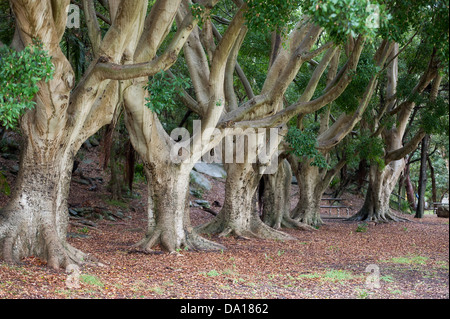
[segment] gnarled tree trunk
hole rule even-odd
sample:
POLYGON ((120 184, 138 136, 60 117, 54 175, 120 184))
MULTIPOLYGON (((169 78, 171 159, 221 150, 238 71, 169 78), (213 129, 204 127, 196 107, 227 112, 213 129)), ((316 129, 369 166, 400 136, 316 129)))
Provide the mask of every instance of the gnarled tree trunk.
POLYGON ((45 159, 45 151, 33 149, 28 140, 22 153, 20 169, 13 196, 8 204, 0 213, 0 254, 6 262, 15 262, 26 256, 37 256, 47 261, 50 266, 55 268, 64 267, 71 263, 77 263, 87 256, 69 245, 66 240, 68 220, 67 207, 67 198, 69 190, 73 158, 64 150, 53 149, 47 162, 36 162, 38 158, 45 159))
POLYGON ((200 233, 209 233, 218 234, 221 236, 234 235, 238 237, 247 238, 280 239, 283 240, 295 239, 292 236, 276 230, 263 223, 258 213, 256 202, 255 193, 261 176, 254 167, 253 163, 234 163, 232 164, 224 164, 227 171, 227 177, 225 185, 225 198, 223 206, 220 212, 212 221, 197 228, 200 233))
POLYGON ((262 218, 265 223, 273 228, 277 229, 281 228, 284 219, 290 218, 290 196, 292 176, 292 171, 289 164, 286 160, 280 162, 277 172, 273 174, 267 174, 262 177, 262 182, 264 186, 264 190, 262 196, 262 218))
POLYGON ((298 182, 299 190, 298 202, 291 214, 293 219, 305 224, 316 227, 321 226, 323 222, 320 216, 320 204, 323 193, 322 184, 318 167, 310 165, 311 161, 305 158, 303 162, 297 164, 298 168, 294 170, 298 182))
MULTIPOLYGON (((370 168, 369 177, 369 185, 364 204, 360 211, 348 220, 365 220, 382 222, 395 221, 407 221, 408 219, 396 216, 392 212, 389 207, 390 196, 406 164, 405 157, 417 148, 418 145, 425 135, 425 131, 421 129, 406 143, 403 146, 403 140, 409 118, 415 106, 415 101, 412 99, 407 99, 393 109, 396 100, 394 100, 384 106, 389 111, 396 115, 396 125, 390 129, 386 129, 381 126, 377 127, 380 117, 374 116, 372 120, 373 128, 371 129, 379 131, 384 141, 385 145, 384 167, 381 170, 378 164, 372 164, 370 168)), ((433 52, 430 58, 428 66, 411 93, 411 96, 422 93, 434 78, 432 91, 436 93, 440 83, 440 79, 437 72, 438 64, 433 52)), ((387 97, 391 99, 395 96, 397 81, 398 64, 397 59, 398 45, 396 44, 391 54, 393 60, 387 69, 387 97)))
POLYGON ((302 221, 294 219, 291 215, 291 207, 290 203, 291 195, 292 170, 288 161, 285 159, 280 162, 277 172, 273 174, 266 174, 262 177, 264 185, 264 189, 262 203, 263 203, 262 212, 262 218, 265 223, 275 229, 279 229, 282 227, 291 228, 295 228, 303 230, 312 230, 314 229, 302 221))
POLYGON ((371 165, 369 175, 369 185, 362 208, 353 216, 347 219, 351 221, 374 221, 378 222, 401 221, 405 221, 406 219, 395 215, 391 210, 389 205, 390 197, 402 172, 404 168, 405 160, 393 161, 382 170, 381 171, 377 165, 371 165))
POLYGON ((164 250, 174 253, 182 249, 205 250, 220 250, 226 248, 221 245, 207 240, 199 236, 193 229, 190 222, 188 198, 189 190, 189 185, 190 169, 184 166, 168 165, 162 165, 154 162, 152 163, 146 163, 146 175, 148 179, 148 228, 145 237, 135 245, 147 252, 151 252, 154 246, 159 245, 164 250))
MULTIPOLYGON (((53 78, 47 82, 41 81, 35 100, 36 106, 24 114, 20 121, 21 130, 25 141, 22 150, 19 175, 10 202, 0 212, 0 258, 13 262, 32 255, 47 261, 49 266, 55 268, 66 267, 72 263, 82 264, 88 260, 87 255, 69 245, 66 239, 68 220, 67 200, 74 157, 85 140, 111 121, 118 99, 118 82, 109 80, 108 75, 101 71, 99 66, 114 73, 127 47, 137 29, 129 22, 146 10, 146 3, 142 1, 133 6, 124 6, 117 10, 118 0, 109 0, 111 8, 116 7, 117 12, 111 9, 112 25, 102 39, 100 35, 100 29, 95 19, 86 19, 94 51, 94 60, 76 87, 74 73, 69 62, 62 52, 59 44, 66 26, 68 0, 54 1, 47 0, 35 1, 12 0, 10 4, 16 19, 16 31, 12 45, 17 50, 21 50, 35 38, 41 40, 44 48, 52 58, 54 69, 53 78)), ((83 0, 83 6, 86 16, 95 16, 95 11, 89 2, 83 0)))

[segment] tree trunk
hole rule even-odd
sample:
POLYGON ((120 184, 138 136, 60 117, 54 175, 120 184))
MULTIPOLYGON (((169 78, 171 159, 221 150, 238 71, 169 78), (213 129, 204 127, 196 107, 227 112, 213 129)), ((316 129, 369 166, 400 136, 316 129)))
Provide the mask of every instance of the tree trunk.
POLYGON ((46 151, 33 149, 30 145, 30 136, 22 152, 19 175, 10 202, 0 212, 0 255, 6 262, 18 262, 23 258, 29 256, 37 256, 47 261, 49 266, 56 269, 85 260, 87 256, 67 243, 66 238, 68 219, 67 198, 70 186, 70 181, 73 162, 73 153, 65 149, 46 151))
POLYGON ((436 179, 435 170, 431 160, 430 156, 427 156, 427 162, 430 170, 430 174, 432 187, 432 201, 433 203, 437 202, 437 190, 436 179))
POLYGON ((111 199, 119 201, 122 200, 122 178, 119 177, 120 174, 118 164, 118 148, 116 145, 117 141, 113 140, 111 150, 109 157, 110 171, 110 180, 109 184, 111 195, 111 199))
POLYGON ((430 135, 426 134, 422 141, 421 150, 421 161, 419 179, 418 195, 419 195, 417 208, 416 211, 415 218, 423 218, 424 214, 425 204, 425 195, 427 180, 427 156, 429 140, 429 136, 430 135))
POLYGON ((371 165, 369 171, 369 184, 364 203, 361 209, 354 215, 346 220, 353 221, 373 221, 378 222, 401 221, 407 221, 407 219, 397 216, 392 212, 389 206, 390 196, 395 187, 399 177, 405 165, 405 161, 403 160, 393 161, 382 170, 379 169, 378 165, 371 165))
POLYGON ((135 245, 147 252, 152 252, 153 247, 160 245, 161 249, 171 253, 175 253, 183 249, 204 250, 217 250, 226 249, 222 245, 209 241, 199 236, 192 227, 190 222, 188 197, 189 191, 189 184, 190 170, 185 167, 173 165, 164 165, 163 169, 152 164, 146 164, 146 173, 148 181, 148 227, 146 235, 142 240, 135 245))
POLYGON ((289 162, 285 159, 280 162, 278 170, 275 174, 267 174, 262 177, 264 181, 263 204, 263 211, 262 218, 265 223, 275 229, 280 229, 281 227, 294 228, 305 230, 313 230, 314 228, 295 220, 291 217, 290 199, 291 199, 290 190, 291 192, 292 171, 289 162))
POLYGON ((405 175, 404 181, 406 193, 407 200, 411 209, 416 210, 415 194, 413 185, 411 181, 410 174, 410 168, 409 170, 410 165, 408 163, 406 166, 404 175, 405 175))
POLYGON ((257 186, 261 177, 255 170, 252 163, 247 163, 237 164, 225 164, 227 172, 227 177, 225 185, 225 198, 223 207, 217 216, 210 222, 198 227, 198 231, 202 233, 213 233, 221 236, 234 235, 241 238, 248 238, 277 239, 284 240, 295 239, 289 235, 274 229, 263 223, 258 213, 256 202, 255 194, 257 186))
POLYGON ((300 162, 296 159, 291 159, 291 165, 297 165, 297 169, 294 169, 295 174, 298 182, 299 190, 298 202, 291 214, 292 218, 297 221, 310 226, 317 227, 323 224, 323 222, 320 216, 320 202, 324 191, 322 188, 322 182, 320 178, 319 167, 310 165, 311 161, 304 157, 303 162, 300 162))
POLYGON ((262 212, 262 218, 265 223, 273 228, 277 229, 281 228, 282 222, 285 217, 289 218, 290 210, 290 196, 292 173, 289 163, 285 160, 280 162, 277 173, 264 175, 262 178, 264 185, 264 190, 262 196, 262 212))

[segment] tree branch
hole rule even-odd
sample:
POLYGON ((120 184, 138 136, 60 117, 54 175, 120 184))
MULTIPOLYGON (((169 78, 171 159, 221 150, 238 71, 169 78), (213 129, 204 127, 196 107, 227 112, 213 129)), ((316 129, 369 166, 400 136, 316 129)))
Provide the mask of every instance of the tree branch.
POLYGON ((181 0, 166 0, 162 1, 156 1, 156 2, 151 9, 150 14, 146 17, 144 29, 134 54, 134 62, 142 62, 147 61, 155 56, 158 49, 165 38, 171 27, 171 25, 174 20, 181 2, 181 0))
POLYGON ((85 15, 86 22, 88 29, 88 33, 93 50, 95 55, 97 55, 101 44, 101 31, 98 22, 96 14, 93 0, 82 0, 83 8, 85 15))
POLYGON ((224 84, 225 91, 225 95, 227 103, 226 107, 228 112, 237 108, 238 106, 238 102, 236 94, 234 88, 234 71, 236 70, 238 54, 248 29, 245 27, 243 27, 230 53, 227 63, 225 73, 225 86, 224 84))
POLYGON ((328 170, 324 177, 322 178, 321 185, 321 190, 324 191, 330 185, 331 181, 334 177, 344 166, 347 162, 347 160, 345 157, 340 160, 339 161, 332 169, 328 170))
POLYGON ((98 73, 101 80, 107 79, 116 80, 125 80, 140 77, 151 76, 162 70, 166 71, 176 62, 178 55, 186 41, 193 28, 196 23, 191 15, 190 15, 184 19, 182 27, 177 32, 165 52, 161 56, 157 57, 151 61, 143 63, 124 65, 113 63, 97 63, 95 68, 98 73))
POLYGON ((418 145, 426 134, 426 132, 422 129, 420 129, 412 139, 406 144, 403 147, 387 153, 385 156, 385 163, 387 164, 393 161, 399 160, 403 158, 410 153, 416 149, 418 145))
MULTIPOLYGON (((201 108, 199 103, 186 91, 182 88, 181 89, 181 93, 179 96, 182 101, 187 108, 201 117, 203 116, 202 108, 201 108)), ((167 70, 167 74, 174 80, 175 76, 171 71, 172 70, 167 70)))
MULTIPOLYGON (((235 68, 236 72, 240 80, 244 87, 244 89, 248 98, 248 99, 252 99, 255 95, 254 94, 251 86, 244 72, 237 61, 236 59, 235 68)), ((222 38, 221 34, 219 32, 215 26, 215 25, 211 23, 213 34, 219 42, 222 38)))
POLYGON ((261 119, 249 121, 242 121, 235 123, 235 127, 258 127, 262 128, 266 127, 275 127, 286 122, 295 115, 302 113, 311 113, 330 103, 340 96, 352 80, 353 74, 356 69, 359 59, 362 50, 365 42, 363 38, 359 37, 356 42, 355 46, 345 71, 340 80, 332 87, 321 96, 311 101, 303 102, 304 101, 299 101, 286 108, 274 115, 261 119))

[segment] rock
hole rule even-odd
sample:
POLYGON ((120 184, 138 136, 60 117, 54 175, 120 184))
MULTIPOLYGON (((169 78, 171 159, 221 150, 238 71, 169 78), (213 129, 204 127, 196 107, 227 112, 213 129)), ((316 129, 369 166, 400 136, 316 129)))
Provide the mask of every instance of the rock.
POLYGON ((199 205, 206 208, 210 208, 210 204, 207 200, 203 200, 197 199, 199 200, 195 200, 194 202, 199 205))
POLYGON ((437 216, 443 218, 449 218, 449 206, 441 206, 437 208, 437 216))
POLYGON ((89 238, 90 236, 86 234, 82 234, 78 233, 68 232, 67 234, 67 238, 89 238))
POLYGON ((69 208, 69 214, 73 216, 77 216, 78 214, 79 213, 75 210, 71 208, 69 208))
POLYGON ((80 178, 80 179, 73 178, 72 180, 77 183, 85 185, 90 185, 90 182, 88 180, 80 178))
POLYGON ((10 172, 15 175, 19 172, 19 167, 18 165, 14 165, 10 168, 10 172))
POLYGON ((291 183, 297 185, 298 183, 298 182, 295 176, 293 174, 291 183))
POLYGON ((19 160, 18 156, 14 154, 7 153, 3 153, 2 156, 4 159, 17 161, 18 160, 19 160))
POLYGON ((194 165, 194 170, 200 173, 202 173, 212 177, 219 178, 226 178, 227 173, 226 172, 222 165, 215 163, 209 163, 199 162, 194 165))
POLYGON ((87 148, 92 148, 92 144, 90 142, 88 138, 83 144, 84 147, 87 148))
POLYGON ((116 221, 116 219, 112 216, 108 214, 105 214, 105 219, 111 221, 116 221))
POLYGON ((89 141, 91 145, 95 147, 100 145, 100 143, 96 138, 92 136, 92 137, 89 138, 89 141))
POLYGON ((212 186, 208 179, 204 176, 198 172, 193 170, 190 174, 190 179, 192 183, 208 191, 212 189, 212 186))

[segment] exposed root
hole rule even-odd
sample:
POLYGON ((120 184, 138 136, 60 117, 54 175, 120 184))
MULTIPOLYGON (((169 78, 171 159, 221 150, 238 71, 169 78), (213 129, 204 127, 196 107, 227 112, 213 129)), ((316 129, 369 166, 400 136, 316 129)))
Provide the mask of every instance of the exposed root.
POLYGON ((264 239, 279 240, 295 240, 296 238, 288 234, 275 229, 265 224, 258 218, 252 218, 252 221, 245 227, 239 227, 227 222, 223 222, 219 217, 206 224, 200 226, 195 229, 200 233, 218 234, 220 237, 233 236, 240 239, 248 240, 252 238, 264 239))
POLYGON ((317 230, 317 228, 323 225, 324 223, 319 214, 319 216, 315 215, 317 216, 301 216, 295 219, 293 219, 301 225, 305 225, 317 230))
POLYGON ((291 218, 284 217, 282 220, 281 225, 284 227, 288 228, 292 228, 305 231, 316 231, 318 230, 314 227, 302 222, 295 220, 291 218))
POLYGON ((226 250, 224 246, 201 237, 194 231, 185 230, 185 238, 178 245, 173 238, 168 232, 164 232, 160 229, 156 229, 151 234, 147 234, 144 238, 132 247, 136 251, 151 254, 157 253, 154 249, 155 246, 160 245, 161 249, 169 253, 176 253, 180 250, 211 251, 226 250))
POLYGON ((199 251, 219 251, 224 250, 227 248, 226 247, 222 245, 212 241, 206 239, 198 235, 195 231, 192 231, 186 234, 186 242, 188 246, 192 249, 199 251))
POLYGON ((28 241, 20 236, 26 236, 26 233, 20 232, 15 227, 15 231, 11 231, 2 238, 0 238, 0 248, 1 246, 0 256, 6 263, 13 264, 19 262, 22 258, 30 256, 36 256, 47 262, 47 266, 55 270, 64 269, 74 264, 79 266, 88 264, 93 265, 103 265, 98 260, 88 254, 83 252, 72 246, 64 240, 62 240, 57 236, 55 231, 46 226, 42 226, 42 240, 35 239, 34 243, 37 247, 21 246, 27 244, 17 244, 22 242, 26 242, 28 241))
POLYGON ((352 216, 344 220, 347 221, 351 221, 374 222, 379 223, 400 222, 412 222, 409 219, 399 216, 396 215, 390 211, 388 212, 380 213, 368 212, 365 210, 360 210, 359 212, 352 216))

